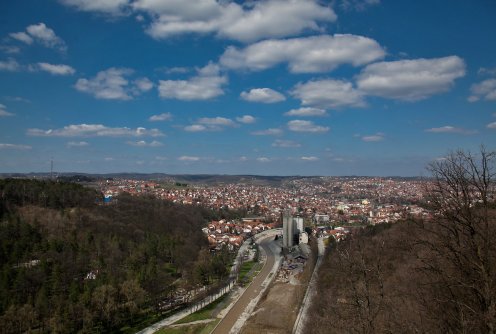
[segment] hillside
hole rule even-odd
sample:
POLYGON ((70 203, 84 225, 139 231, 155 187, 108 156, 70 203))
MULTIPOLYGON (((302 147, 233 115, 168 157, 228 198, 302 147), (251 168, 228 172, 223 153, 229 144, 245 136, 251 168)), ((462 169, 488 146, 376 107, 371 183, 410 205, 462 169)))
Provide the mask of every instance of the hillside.
POLYGON ((226 274, 227 257, 201 255, 208 242, 200 230, 214 212, 193 206, 187 207, 152 198, 123 195, 118 197, 115 205, 102 205, 101 194, 76 184, 26 180, 8 180, 0 180, 0 270, 0 326, 2 332, 13 333, 36 329, 42 332, 75 332, 118 331, 124 325, 160 313, 159 305, 181 287, 191 287, 223 278, 226 274))

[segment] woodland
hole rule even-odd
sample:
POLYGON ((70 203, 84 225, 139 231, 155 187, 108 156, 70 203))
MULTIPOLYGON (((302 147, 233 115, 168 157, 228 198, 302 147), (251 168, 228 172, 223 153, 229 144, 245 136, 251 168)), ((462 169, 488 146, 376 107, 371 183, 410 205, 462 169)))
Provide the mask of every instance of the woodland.
POLYGON ((147 319, 160 317, 164 310, 161 306, 180 289, 188 291, 200 286, 221 284, 227 277, 232 255, 225 249, 214 255, 208 249, 208 242, 201 230, 210 219, 219 219, 229 212, 217 212, 197 206, 185 206, 149 197, 135 197, 124 194, 117 197, 113 204, 104 204, 101 192, 73 183, 19 179, 2 179, 0 183, 0 333, 19 333, 23 332, 50 333, 122 332, 126 328, 147 319))
POLYGON ((370 226, 355 233, 345 241, 334 243, 328 249, 319 272, 317 295, 313 303, 306 333, 495 333, 496 319, 496 209, 495 198, 496 154, 482 149, 478 155, 460 151, 451 153, 445 159, 434 162, 429 167, 434 183, 425 191, 428 195, 424 204, 436 213, 433 218, 424 220, 412 219, 398 223, 370 226))

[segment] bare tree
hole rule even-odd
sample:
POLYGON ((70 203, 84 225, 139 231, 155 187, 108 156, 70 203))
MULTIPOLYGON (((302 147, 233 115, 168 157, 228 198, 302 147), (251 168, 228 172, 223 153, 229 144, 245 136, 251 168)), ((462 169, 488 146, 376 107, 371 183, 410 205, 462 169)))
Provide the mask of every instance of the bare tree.
POLYGON ((496 166, 496 152, 489 152, 482 146, 480 152, 475 155, 469 152, 459 151, 450 153, 445 159, 434 162, 428 167, 434 179, 433 184, 429 190, 429 198, 437 215, 433 222, 426 222, 422 224, 418 250, 421 263, 420 268, 424 275, 424 286, 422 291, 427 309, 427 317, 436 330, 444 332, 473 333, 494 333, 496 324, 496 211, 494 205, 496 166))

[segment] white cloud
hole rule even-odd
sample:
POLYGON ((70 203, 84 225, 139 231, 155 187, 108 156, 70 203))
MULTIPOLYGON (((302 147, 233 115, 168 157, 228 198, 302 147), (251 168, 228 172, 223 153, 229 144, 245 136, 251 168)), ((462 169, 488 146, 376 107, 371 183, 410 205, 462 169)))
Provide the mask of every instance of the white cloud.
POLYGON ((489 123, 487 126, 487 128, 492 129, 496 129, 496 122, 492 122, 493 123, 489 123))
POLYGON ((327 114, 326 110, 318 108, 307 107, 303 107, 298 109, 293 109, 283 114, 286 116, 295 117, 305 117, 322 116, 326 116, 327 114))
POLYGON ((272 161, 270 160, 272 159, 265 157, 259 157, 255 159, 257 160, 256 161, 264 163, 272 161))
POLYGON ((302 120, 292 120, 287 123, 289 130, 296 132, 302 132, 319 133, 328 132, 330 127, 326 127, 317 125, 310 121, 302 120))
POLYGON ((11 33, 10 36, 11 37, 29 45, 35 41, 49 48, 56 49, 63 52, 67 51, 67 46, 63 40, 55 34, 54 30, 48 27, 47 27, 45 23, 36 24, 30 25, 26 28, 26 32, 21 32, 11 33))
POLYGON ((435 128, 426 129, 425 131, 427 132, 436 133, 449 133, 462 134, 467 135, 476 133, 478 131, 472 130, 468 130, 463 128, 459 128, 448 125, 444 126, 435 128))
POLYGON ((194 125, 189 125, 184 127, 184 130, 190 132, 199 132, 206 131, 207 129, 207 127, 203 125, 199 124, 192 124, 194 125))
POLYGON ((276 38, 299 34, 305 29, 314 30, 320 30, 319 22, 333 22, 337 19, 334 12, 330 7, 320 5, 317 1, 301 0, 272 0, 253 2, 248 2, 243 5, 233 2, 206 0, 196 1, 194 6, 180 0, 161 1, 147 0, 139 0, 133 3, 133 9, 148 11, 154 19, 147 31, 152 37, 159 39, 187 33, 195 33, 200 34, 215 33, 220 37, 246 42, 250 42, 267 38, 276 38))
POLYGON ((155 140, 150 142, 147 142, 143 140, 139 141, 128 141, 127 144, 132 146, 139 147, 158 147, 163 146, 163 143, 160 142, 155 140))
POLYGON ((10 58, 6 61, 0 61, 0 71, 16 71, 20 69, 20 67, 19 63, 15 60, 11 58, 10 58))
POLYGON ((367 8, 371 6, 380 4, 380 0, 341 0, 338 5, 346 11, 354 10, 359 11, 363 11, 367 9, 367 8))
POLYGON ((133 129, 125 127, 109 127, 99 124, 79 124, 77 125, 69 125, 59 129, 53 129, 45 130, 33 128, 27 130, 27 134, 31 136, 54 137, 127 137, 136 137, 147 136, 156 137, 165 135, 160 130, 156 129, 148 129, 141 127, 133 129))
POLYGON ((492 68, 488 68, 483 67, 479 68, 478 73, 480 75, 489 75, 493 76, 496 75, 496 67, 492 68))
POLYGON ((17 40, 29 45, 33 43, 33 39, 31 36, 24 32, 17 32, 15 33, 10 33, 9 36, 17 40))
POLYGON ((15 54, 19 53, 21 49, 20 48, 16 46, 6 45, 0 45, 0 51, 1 51, 8 54, 15 54))
POLYGON ((117 15, 123 14, 126 8, 129 3, 129 0, 58 0, 63 4, 68 6, 72 6, 81 11, 95 12, 99 12, 108 14, 117 15))
POLYGON ((185 127, 184 130, 190 132, 213 131, 219 131, 224 129, 224 127, 235 127, 239 125, 232 120, 227 118, 221 117, 216 117, 210 118, 204 117, 206 118, 199 118, 196 122, 196 124, 190 125, 185 127))
POLYGON ((7 110, 5 109, 7 109, 5 105, 1 104, 0 105, 0 117, 14 116, 14 114, 9 112, 7 112, 7 110))
POLYGON ((172 119, 172 114, 170 113, 161 113, 163 114, 154 115, 149 118, 149 121, 167 121, 172 119))
POLYGON ((271 146, 273 147, 290 148, 296 148, 301 147, 301 144, 295 142, 290 140, 280 140, 278 139, 274 141, 271 146))
POLYGON ((141 91, 144 92, 148 91, 153 88, 154 85, 152 81, 145 77, 141 78, 140 78, 134 81, 135 86, 141 91))
POLYGON ((168 158, 164 156, 156 156, 155 159, 160 161, 164 161, 169 159, 168 158))
POLYGON ((363 136, 361 137, 362 141, 367 142, 378 142, 384 140, 384 134, 379 132, 373 135, 363 136))
POLYGON ((40 70, 48 72, 53 75, 71 75, 75 73, 75 69, 68 65, 60 64, 56 65, 47 63, 40 63, 42 62, 38 63, 38 66, 40 70))
POLYGON ((0 150, 3 149, 23 150, 28 150, 32 149, 32 147, 28 145, 13 144, 7 143, 0 143, 0 150))
POLYGON ((200 160, 200 158, 195 156, 182 156, 178 158, 177 159, 177 160, 182 161, 191 162, 195 162, 200 160))
POLYGON ((341 80, 323 79, 325 80, 315 80, 297 84, 291 93, 295 97, 301 100, 302 104, 323 108, 357 107, 361 107, 365 105, 362 93, 353 87, 352 83, 341 80))
POLYGON ((111 68, 97 73, 96 77, 90 79, 82 78, 77 80, 75 87, 78 91, 84 92, 90 94, 99 99, 105 99, 128 100, 132 99, 132 95, 133 88, 129 86, 129 82, 125 77, 133 74, 132 70, 124 68, 111 68))
POLYGON ((424 99, 432 95, 448 91, 453 86, 455 79, 465 76, 465 63, 459 56, 449 56, 444 58, 404 60, 387 62, 381 62, 372 64, 365 67, 359 75, 357 81, 357 85, 358 89, 368 95, 380 96, 386 98, 412 101, 424 99))
POLYGON ((236 117, 236 121, 240 123, 247 124, 252 124, 256 122, 256 118, 250 115, 244 115, 241 117, 236 117))
POLYGON ((169 99, 190 100, 208 100, 224 94, 222 87, 228 80, 226 76, 220 74, 220 69, 218 65, 211 63, 206 66, 196 71, 199 73, 195 76, 187 80, 160 80, 159 87, 159 93, 160 97, 169 99))
POLYGON ((479 100, 483 98, 483 99, 492 101, 496 100, 496 79, 488 79, 476 84, 471 85, 471 91, 472 95, 468 99, 471 103, 479 100))
POLYGON ((284 132, 280 129, 276 128, 268 128, 270 129, 255 131, 250 134, 254 135, 280 135, 284 132))
POLYGON ((269 103, 273 103, 280 102, 286 100, 285 96, 278 92, 269 88, 255 88, 257 89, 252 89, 248 92, 243 91, 240 95, 242 99, 252 102, 269 103))
POLYGON ((301 160, 308 161, 318 161, 319 159, 318 157, 312 156, 303 156, 302 155, 301 160))
POLYGON ((71 148, 74 147, 82 147, 89 146, 89 143, 84 141, 74 142, 75 141, 71 141, 67 143, 67 147, 71 148))
POLYGON ((359 66, 384 58, 386 52, 375 40, 361 36, 353 35, 325 35, 279 40, 266 40, 253 44, 241 49, 233 46, 228 47, 220 59, 220 63, 224 66, 231 69, 246 69, 256 71, 268 69, 282 63, 287 63, 290 71, 294 73, 318 73, 331 71, 340 65, 347 64, 359 66))
POLYGON ((199 118, 197 122, 200 124, 212 126, 229 126, 231 127, 236 126, 236 123, 230 119, 222 117, 218 117, 208 118, 204 117, 206 118, 199 118))

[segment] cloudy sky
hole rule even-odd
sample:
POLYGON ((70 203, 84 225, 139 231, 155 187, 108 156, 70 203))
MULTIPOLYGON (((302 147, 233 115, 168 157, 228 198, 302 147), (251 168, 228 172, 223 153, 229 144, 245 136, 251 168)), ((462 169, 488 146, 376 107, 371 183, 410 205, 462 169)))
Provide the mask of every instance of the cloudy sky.
POLYGON ((316 0, 258 0, 242 1, 220 0, 20 0, 0 2, 0 172, 47 172, 53 157, 55 171, 98 172, 143 172, 289 175, 426 175, 425 165, 454 149, 476 150, 482 143, 494 150, 496 138, 496 4, 493 0, 456 1, 316 0))

